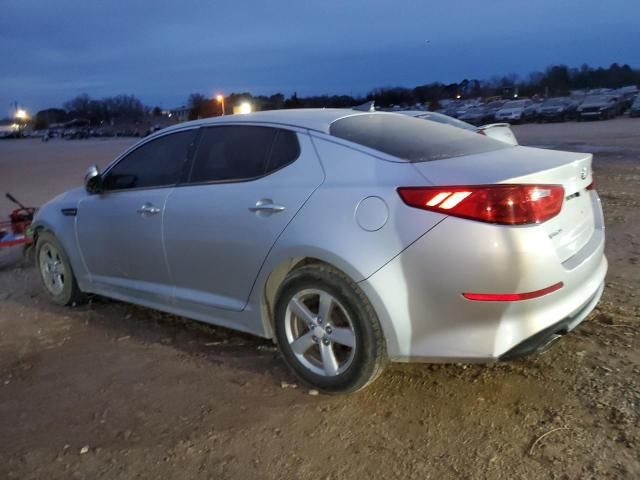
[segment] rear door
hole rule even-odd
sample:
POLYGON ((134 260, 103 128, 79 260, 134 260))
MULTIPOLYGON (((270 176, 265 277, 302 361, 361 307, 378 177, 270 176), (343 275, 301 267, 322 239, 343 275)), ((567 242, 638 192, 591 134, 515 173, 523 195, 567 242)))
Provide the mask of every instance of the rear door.
POLYGON ((164 237, 170 271, 175 285, 174 296, 180 307, 207 314, 212 308, 239 311, 244 309, 258 272, 268 253, 281 233, 310 195, 323 182, 323 173, 308 135, 293 131, 263 126, 233 125, 202 128, 188 182, 176 188, 168 198, 164 219, 164 237))

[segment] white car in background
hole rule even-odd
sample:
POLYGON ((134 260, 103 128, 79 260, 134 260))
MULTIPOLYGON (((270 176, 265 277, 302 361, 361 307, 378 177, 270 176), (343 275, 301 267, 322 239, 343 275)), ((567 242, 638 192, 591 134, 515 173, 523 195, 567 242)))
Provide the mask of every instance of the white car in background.
POLYGON ((513 100, 508 102, 498 110, 495 114, 495 121, 503 121, 518 122, 522 120, 524 115, 524 110, 533 103, 531 100, 513 100))
POLYGON ((512 145, 518 145, 518 141, 508 123, 497 123, 484 125, 477 127, 469 123, 463 121, 440 113, 428 111, 401 111, 400 113, 416 118, 432 121, 475 132, 505 143, 512 145))

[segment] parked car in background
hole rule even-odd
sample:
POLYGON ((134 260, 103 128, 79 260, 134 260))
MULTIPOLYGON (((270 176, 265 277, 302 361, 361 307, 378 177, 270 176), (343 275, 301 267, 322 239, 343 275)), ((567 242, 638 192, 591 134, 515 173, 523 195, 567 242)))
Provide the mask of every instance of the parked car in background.
POLYGON ((603 120, 613 118, 616 116, 619 107, 616 98, 611 95, 588 95, 583 101, 577 109, 577 112, 579 119, 598 119, 603 120))
POLYGON ((619 88, 615 92, 616 94, 621 96, 621 102, 623 103, 623 107, 622 112, 623 112, 630 108, 638 94, 639 91, 637 86, 627 86, 619 88))
POLYGON ((480 106, 478 107, 474 107, 469 109, 463 114, 458 117, 459 120, 469 123, 473 125, 480 125, 492 120, 492 116, 488 114, 485 107, 480 106))
POLYGON ((495 120, 495 115, 498 110, 507 102, 503 100, 494 100, 484 105, 486 112, 488 121, 491 121, 495 120))
POLYGON ((549 98, 542 103, 538 109, 538 116, 537 120, 540 122, 551 121, 564 121, 567 119, 570 106, 570 100, 564 97, 559 97, 557 98, 549 98))
POLYGON ((448 125, 481 134, 499 141, 512 145, 518 145, 518 141, 509 124, 505 123, 489 124, 476 127, 476 126, 458 119, 435 112, 415 111, 403 111, 397 113, 400 113, 417 118, 428 120, 448 125))
POLYGON ((583 96, 572 96, 568 97, 567 96, 568 104, 566 111, 566 120, 575 120, 578 118, 578 114, 577 110, 580 105, 583 101, 585 97, 583 96))
POLYGON ((631 102, 627 100, 624 96, 620 94, 615 93, 611 95, 615 102, 616 106, 615 111, 615 115, 621 115, 631 106, 631 102))
POLYGON ((147 136, 152 134, 164 128, 165 128, 165 126, 159 125, 156 124, 148 128, 145 133, 144 136, 147 136))
POLYGON ((522 117, 522 121, 529 122, 536 121, 538 118, 538 113, 541 106, 541 102, 533 102, 524 109, 522 117))
POLYGON ((470 110, 481 106, 478 101, 472 100, 468 100, 470 101, 461 101, 456 111, 454 116, 457 118, 462 118, 460 117, 464 115, 470 110))
POLYGON ((523 118, 525 108, 532 104, 532 100, 513 100, 506 103, 499 109, 495 112, 494 119, 497 121, 507 121, 511 122, 516 123, 520 122, 523 118))
POLYGON ((636 96, 634 101, 630 108, 629 115, 632 117, 640 117, 640 95, 636 96))
POLYGON ((456 104, 452 102, 448 104, 443 108, 439 110, 438 109, 438 113, 451 117, 456 118, 458 108, 456 104))

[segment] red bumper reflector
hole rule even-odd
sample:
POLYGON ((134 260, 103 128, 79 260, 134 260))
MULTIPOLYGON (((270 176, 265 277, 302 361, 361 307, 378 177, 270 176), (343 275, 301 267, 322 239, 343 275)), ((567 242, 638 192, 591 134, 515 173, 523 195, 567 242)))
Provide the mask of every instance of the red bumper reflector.
POLYGON ((479 301, 518 301, 531 299, 540 297, 556 291, 563 287, 563 282, 558 282, 558 283, 537 291, 523 293, 507 294, 496 294, 474 293, 463 293, 464 297, 470 300, 479 301))

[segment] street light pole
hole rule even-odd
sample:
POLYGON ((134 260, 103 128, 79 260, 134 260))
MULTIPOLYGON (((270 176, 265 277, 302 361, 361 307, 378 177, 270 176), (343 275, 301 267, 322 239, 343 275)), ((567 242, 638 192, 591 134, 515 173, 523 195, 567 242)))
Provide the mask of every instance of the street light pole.
POLYGON ((223 117, 225 114, 225 100, 223 95, 219 94, 216 96, 216 100, 221 104, 221 109, 223 117))

